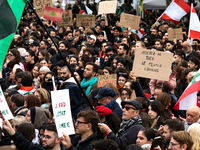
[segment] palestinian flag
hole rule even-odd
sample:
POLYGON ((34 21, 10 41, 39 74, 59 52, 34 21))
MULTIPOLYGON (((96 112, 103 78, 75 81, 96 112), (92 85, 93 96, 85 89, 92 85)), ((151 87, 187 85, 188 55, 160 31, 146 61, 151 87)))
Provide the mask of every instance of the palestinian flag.
POLYGON ((29 1, 27 0, 0 0, 0 38, 0 49, 1 47, 0 54, 0 68, 2 67, 5 56, 9 47, 14 36, 20 21, 21 17, 26 1, 29 1))
POLYGON ((63 9, 59 8, 49 7, 50 6, 45 6, 44 13, 44 14, 43 18, 49 20, 53 21, 57 21, 60 22, 62 18, 63 9))
POLYGON ((131 29, 131 33, 132 32, 140 39, 144 36, 145 32, 141 31, 143 30, 137 29, 139 30, 131 29))
POLYGON ((195 105, 198 106, 197 92, 200 90, 200 68, 199 70, 194 77, 183 93, 175 105, 173 109, 178 110, 186 110, 191 106, 195 105))
POLYGON ((80 14, 83 14, 83 10, 86 14, 92 14, 94 12, 86 6, 86 5, 81 2, 79 1, 81 0, 78 0, 78 3, 81 9, 81 11, 82 13, 80 14))

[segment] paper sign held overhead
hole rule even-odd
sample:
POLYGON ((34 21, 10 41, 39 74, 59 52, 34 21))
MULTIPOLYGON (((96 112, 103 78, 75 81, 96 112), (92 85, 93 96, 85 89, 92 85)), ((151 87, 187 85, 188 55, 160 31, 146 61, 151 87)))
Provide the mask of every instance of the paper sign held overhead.
POLYGON ((1 86, 0 87, 0 110, 4 118, 7 120, 13 119, 14 117, 11 111, 10 110, 10 109, 4 96, 1 86))
POLYGON ((118 1, 104 1, 99 3, 98 16, 100 14, 104 14, 115 13, 116 12, 117 2, 118 1))
POLYGON ((75 134, 74 127, 72 119, 70 104, 69 91, 70 90, 67 89, 63 90, 51 91, 52 105, 55 121, 56 126, 58 134, 58 137, 62 137, 63 136, 63 132, 67 135, 75 134))
POLYGON ((72 10, 63 10, 62 17, 61 21, 59 22, 58 23, 58 27, 64 26, 63 27, 67 28, 68 25, 73 25, 72 10))
POLYGON ((49 7, 50 6, 45 6, 44 13, 44 14, 43 18, 48 20, 55 21, 61 21, 62 17, 62 15, 63 9, 59 8, 49 7))
POLYGON ((133 65, 133 69, 135 76, 161 80, 168 81, 169 81, 169 79, 171 68, 173 58, 173 54, 172 53, 157 51, 142 49, 139 48, 135 50, 135 56, 133 65))
POLYGON ((33 0, 35 9, 39 17, 43 17, 45 6, 48 6, 53 7, 52 1, 50 0, 33 0))
POLYGON ((177 28, 179 29, 169 29, 167 30, 168 34, 168 40, 172 40, 175 39, 179 40, 183 40, 182 28, 177 28))
POLYGON ((76 17, 76 27, 84 26, 86 28, 91 27, 89 28, 93 28, 95 24, 95 15, 81 14, 77 14, 76 17))
POLYGON ((120 26, 122 27, 126 27, 127 28, 131 27, 131 29, 133 29, 138 30, 140 22, 140 16, 132 15, 124 13, 122 13, 120 19, 120 26))
POLYGON ((97 77, 98 87, 102 87, 107 83, 111 83, 116 87, 117 78, 117 74, 114 74, 110 75, 100 75, 97 77))

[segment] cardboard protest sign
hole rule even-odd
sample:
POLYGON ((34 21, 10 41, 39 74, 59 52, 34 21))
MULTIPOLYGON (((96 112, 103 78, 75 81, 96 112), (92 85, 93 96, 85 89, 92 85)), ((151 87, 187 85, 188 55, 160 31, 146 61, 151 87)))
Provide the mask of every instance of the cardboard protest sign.
POLYGON ((157 51, 142 49, 139 48, 135 50, 135 56, 133 65, 133 69, 135 76, 149 78, 156 79, 160 80, 169 81, 169 79, 171 68, 173 58, 173 54, 172 53, 157 51))
POLYGON ((72 12, 72 10, 63 10, 62 17, 61 21, 59 22, 58 23, 58 27, 64 26, 63 27, 67 28, 68 25, 73 25, 72 12))
POLYGON ((54 116, 57 130, 58 134, 58 137, 62 137, 64 135, 62 134, 63 132, 67 135, 75 134, 74 127, 72 119, 70 106, 69 91, 70 90, 67 89, 63 90, 51 91, 52 104, 54 116))
POLYGON ((124 13, 122 13, 120 19, 120 26, 128 28, 131 27, 131 29, 133 29, 138 30, 140 22, 140 16, 132 15, 124 13))
POLYGON ((62 17, 62 15, 63 9, 59 8, 49 7, 50 6, 45 6, 43 18, 48 20, 55 21, 61 21, 62 17))
POLYGON ((116 12, 117 2, 118 1, 104 1, 99 3, 98 16, 100 14, 104 14, 115 13, 116 12))
POLYGON ((43 17, 45 6, 48 6, 53 7, 52 1, 50 0, 33 0, 35 8, 36 11, 39 17, 43 17))
POLYGON ((167 30, 168 34, 168 40, 178 39, 179 40, 183 40, 182 28, 177 28, 179 29, 169 29, 167 30))
POLYGON ((81 14, 77 14, 76 17, 76 27, 84 26, 85 28, 89 27, 93 28, 95 24, 95 15, 81 14))
POLYGON ((116 87, 117 78, 117 74, 114 74, 110 75, 100 75, 97 77, 98 87, 102 87, 107 83, 111 83, 116 87))
POLYGON ((11 111, 10 110, 10 109, 5 98, 1 87, 0 88, 0 110, 4 118, 7 120, 13 119, 14 117, 11 111))

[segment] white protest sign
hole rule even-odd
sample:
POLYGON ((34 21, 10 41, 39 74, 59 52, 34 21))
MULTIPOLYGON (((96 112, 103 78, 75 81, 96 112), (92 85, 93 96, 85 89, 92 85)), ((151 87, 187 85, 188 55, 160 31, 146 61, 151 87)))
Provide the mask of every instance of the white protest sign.
POLYGON ((13 119, 14 117, 9 108, 7 102, 5 98, 1 87, 0 88, 0 110, 4 118, 7 120, 13 119))
POLYGON ((0 118, 0 129, 2 126, 3 121, 2 118, 0 118))
POLYGON ((74 126, 73 124, 71 112, 70 105, 69 91, 70 90, 67 89, 63 90, 51 91, 52 104, 54 116, 57 130, 58 133, 58 137, 62 137, 63 136, 63 132, 67 135, 75 134, 74 126))

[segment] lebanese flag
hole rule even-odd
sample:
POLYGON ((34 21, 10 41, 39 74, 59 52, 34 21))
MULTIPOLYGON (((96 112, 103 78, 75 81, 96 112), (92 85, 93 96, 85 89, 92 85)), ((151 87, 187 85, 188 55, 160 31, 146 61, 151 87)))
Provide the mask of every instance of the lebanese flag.
POLYGON ((175 105, 173 109, 178 110, 186 110, 191 106, 195 105, 198 106, 198 103, 197 94, 200 89, 200 68, 194 77, 183 93, 175 105))
POLYGON ((43 18, 49 20, 54 21, 56 21, 60 22, 62 18, 63 9, 61 8, 57 8, 46 6, 45 6, 43 18))
POLYGON ((190 12, 191 7, 183 0, 173 0, 171 3, 163 13, 163 14, 159 17, 163 19, 172 21, 176 23, 177 24, 183 16, 184 16, 188 13, 190 12))
POLYGON ((199 19, 194 8, 193 4, 192 3, 191 8, 190 18, 189 31, 188 36, 191 38, 200 40, 200 35, 199 37, 200 33, 200 24, 199 19))
POLYGON ((144 36, 145 32, 144 32, 140 29, 137 30, 131 29, 131 33, 132 32, 140 39, 144 36))

